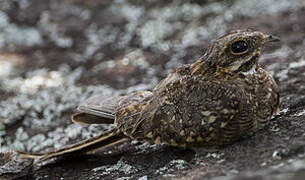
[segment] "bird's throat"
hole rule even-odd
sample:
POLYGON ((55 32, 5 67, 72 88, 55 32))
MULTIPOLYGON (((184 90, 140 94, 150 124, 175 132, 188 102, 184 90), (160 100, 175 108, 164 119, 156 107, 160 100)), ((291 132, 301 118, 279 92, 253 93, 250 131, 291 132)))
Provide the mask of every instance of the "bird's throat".
POLYGON ((244 63, 235 71, 233 72, 238 73, 248 74, 251 73, 255 73, 255 69, 256 69, 259 56, 260 55, 256 55, 252 57, 251 58, 251 59, 244 63))

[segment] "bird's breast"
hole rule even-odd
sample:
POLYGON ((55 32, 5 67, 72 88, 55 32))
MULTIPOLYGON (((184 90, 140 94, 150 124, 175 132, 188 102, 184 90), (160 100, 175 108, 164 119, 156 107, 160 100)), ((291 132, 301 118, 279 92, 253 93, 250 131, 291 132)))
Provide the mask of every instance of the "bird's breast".
POLYGON ((265 124, 275 112, 279 105, 279 92, 278 87, 273 78, 270 74, 263 69, 262 68, 258 68, 256 73, 246 75, 243 81, 244 81, 244 89, 246 94, 245 97, 247 97, 248 104, 252 107, 253 107, 253 112, 255 123, 260 126, 265 124))

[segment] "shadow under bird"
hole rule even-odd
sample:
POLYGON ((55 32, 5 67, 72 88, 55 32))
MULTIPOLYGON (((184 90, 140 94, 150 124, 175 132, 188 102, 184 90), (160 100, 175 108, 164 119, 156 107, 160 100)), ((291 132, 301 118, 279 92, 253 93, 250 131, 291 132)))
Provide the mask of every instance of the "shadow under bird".
POLYGON ((141 91, 118 97, 108 97, 100 95, 88 99, 77 108, 80 112, 72 116, 72 122, 92 124, 114 124, 116 128, 105 134, 53 152, 43 154, 19 153, 24 158, 38 158, 42 161, 52 158, 77 153, 86 153, 109 147, 132 139, 159 144, 162 143, 180 147, 196 147, 209 148, 222 147, 232 143, 251 131, 263 126, 270 120, 271 116, 279 111, 279 90, 272 76, 259 65, 258 60, 266 43, 280 41, 277 37, 260 32, 246 29, 234 31, 216 40, 202 57, 192 64, 183 65, 177 68, 164 79, 151 91, 141 91))

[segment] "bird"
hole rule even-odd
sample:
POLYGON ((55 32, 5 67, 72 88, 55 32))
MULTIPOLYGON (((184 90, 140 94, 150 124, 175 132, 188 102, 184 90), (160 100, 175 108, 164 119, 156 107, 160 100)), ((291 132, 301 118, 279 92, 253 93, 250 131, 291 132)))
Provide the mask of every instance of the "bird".
POLYGON ((120 96, 113 96, 96 95, 86 100, 78 106, 78 112, 72 116, 72 121, 76 123, 95 124, 114 124, 115 128, 109 132, 53 152, 45 153, 29 153, 19 152, 23 158, 38 158, 43 161, 57 157, 76 154, 91 153, 131 140, 135 140, 158 144, 167 144, 171 146, 185 148, 202 148, 206 149, 224 147, 233 143, 247 134, 265 126, 274 114, 279 112, 280 97, 278 86, 272 76, 258 62, 260 56, 267 43, 280 41, 278 37, 258 31, 246 29, 232 31, 215 40, 204 54, 198 60, 191 64, 183 64, 178 67, 150 91, 139 91, 120 96))

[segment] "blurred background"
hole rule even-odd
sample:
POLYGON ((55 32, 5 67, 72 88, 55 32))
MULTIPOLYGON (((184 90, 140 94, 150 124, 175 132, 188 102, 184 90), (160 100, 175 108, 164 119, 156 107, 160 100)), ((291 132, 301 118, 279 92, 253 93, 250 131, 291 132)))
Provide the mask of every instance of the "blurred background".
POLYGON ((201 0, 174 0, 149 0, 145 1, 135 0, 42 0, 0 0, 0 153, 11 149, 16 150, 37 152, 46 151, 92 137, 114 127, 99 125, 85 126, 71 123, 70 117, 79 103, 93 94, 118 95, 138 90, 151 89, 174 68, 182 64, 193 62, 202 55, 214 39, 232 30, 248 28, 276 35, 281 38, 281 43, 266 48, 265 52, 260 61, 266 69, 271 72, 280 85, 282 100, 288 104, 288 99, 297 96, 304 95, 305 61, 305 0, 266 0, 262 1, 244 0, 223 1, 201 0))

